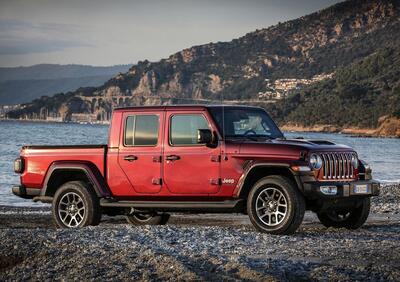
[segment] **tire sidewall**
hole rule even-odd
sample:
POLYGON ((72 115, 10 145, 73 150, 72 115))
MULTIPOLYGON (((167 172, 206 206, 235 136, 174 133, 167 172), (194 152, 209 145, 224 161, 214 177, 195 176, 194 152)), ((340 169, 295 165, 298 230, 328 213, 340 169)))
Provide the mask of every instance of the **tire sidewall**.
POLYGON ((86 188, 79 184, 75 182, 68 182, 61 186, 56 192, 53 200, 52 207, 53 218, 57 226, 61 228, 78 228, 90 225, 93 217, 94 210, 93 205, 93 201, 89 193, 85 190, 86 188), (69 227, 64 224, 59 215, 59 204, 63 196, 70 192, 78 194, 81 198, 84 204, 85 208, 85 212, 84 217, 82 221, 78 226, 74 227, 69 227))
POLYGON ((370 198, 365 198, 360 201, 360 205, 349 211, 349 215, 346 219, 339 221, 333 218, 326 212, 316 213, 320 221, 325 227, 342 228, 353 229, 357 229, 361 227, 366 221, 369 215, 370 211, 370 198))
POLYGON ((252 189, 249 194, 247 204, 247 211, 250 219, 257 229, 263 232, 274 234, 282 234, 287 230, 294 219, 297 208, 297 203, 296 199, 297 195, 293 189, 297 189, 290 183, 277 178, 270 177, 266 177, 257 182, 252 189), (285 196, 287 203, 287 211, 284 220, 276 226, 269 226, 262 222, 257 215, 256 208, 256 203, 258 195, 265 189, 270 187, 278 190, 285 196))

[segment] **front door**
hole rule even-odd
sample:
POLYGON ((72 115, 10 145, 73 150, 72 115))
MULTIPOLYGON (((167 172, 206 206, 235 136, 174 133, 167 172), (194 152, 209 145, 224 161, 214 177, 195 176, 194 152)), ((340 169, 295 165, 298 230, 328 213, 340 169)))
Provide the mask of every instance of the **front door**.
POLYGON ((172 194, 189 195, 193 195, 197 194, 202 195, 214 194, 218 192, 220 187, 220 164, 219 160, 220 152, 220 148, 210 148, 203 144, 197 144, 197 129, 212 129, 211 125, 205 112, 201 111, 187 113, 180 111, 168 111, 166 117, 167 129, 165 133, 164 160, 163 159, 164 171, 164 184, 166 188, 172 194))
POLYGON ((121 145, 119 151, 118 161, 120 166, 128 179, 132 189, 130 195, 141 194, 152 194, 160 192, 162 185, 161 175, 162 163, 162 127, 164 116, 164 111, 147 113, 129 112, 123 114, 123 127, 124 127, 121 145))

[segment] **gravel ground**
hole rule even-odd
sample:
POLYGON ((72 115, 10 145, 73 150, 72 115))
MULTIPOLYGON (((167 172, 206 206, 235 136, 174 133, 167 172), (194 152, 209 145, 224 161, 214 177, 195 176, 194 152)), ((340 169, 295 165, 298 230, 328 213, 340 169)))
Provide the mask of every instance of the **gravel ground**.
POLYGON ((256 232, 245 215, 173 215, 167 226, 149 226, 139 227, 127 225, 123 217, 104 217, 100 225, 96 227, 88 227, 78 230, 57 230, 52 226, 49 208, 22 208, 0 207, 0 281, 29 280, 94 280, 100 278, 110 280, 276 280, 327 280, 400 281, 400 202, 399 185, 383 187, 382 198, 375 198, 373 202, 373 211, 366 225, 358 230, 335 229, 323 227, 312 213, 307 213, 303 224, 298 232, 292 236, 273 236, 256 232))
POLYGON ((372 205, 371 205, 373 214, 374 213, 387 213, 400 214, 400 184, 395 185, 391 184, 393 185, 387 185, 383 186, 380 192, 380 196, 378 197, 373 197, 372 200, 372 205))

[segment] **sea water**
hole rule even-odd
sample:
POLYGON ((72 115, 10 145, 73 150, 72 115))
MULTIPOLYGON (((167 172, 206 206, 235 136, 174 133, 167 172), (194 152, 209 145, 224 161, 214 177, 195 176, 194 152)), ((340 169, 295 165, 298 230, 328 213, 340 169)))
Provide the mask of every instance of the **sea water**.
MULTIPOLYGON (((24 145, 32 144, 39 145, 64 145, 87 144, 106 144, 108 136, 108 126, 104 125, 77 124, 69 123, 49 123, 6 121, 0 121, 0 205, 27 206, 43 205, 34 203, 30 200, 25 200, 11 194, 11 185, 19 183, 19 175, 13 172, 13 162, 15 158, 19 156, 20 148, 24 145)), ((358 153, 359 157, 367 162, 372 166, 374 178, 386 182, 400 182, 400 139, 388 138, 373 138, 353 137, 349 135, 326 133, 285 132, 285 136, 288 138, 302 137, 306 139, 313 139, 328 140, 339 144, 343 144, 353 147, 358 153)))

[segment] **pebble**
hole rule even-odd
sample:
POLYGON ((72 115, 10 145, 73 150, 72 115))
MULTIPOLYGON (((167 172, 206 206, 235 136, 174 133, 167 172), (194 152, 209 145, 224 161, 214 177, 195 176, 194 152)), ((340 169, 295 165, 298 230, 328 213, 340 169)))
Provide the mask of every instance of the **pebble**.
MULTIPOLYGON (((371 220, 361 228, 356 230, 325 228, 315 220, 315 216, 307 216, 306 222, 293 236, 276 236, 259 233, 249 224, 183 224, 183 219, 171 220, 170 224, 163 226, 131 226, 121 220, 106 218, 99 226, 82 228, 77 230, 62 230, 53 228, 49 222, 51 217, 45 212, 34 213, 23 215, 24 208, 13 208, 22 211, 1 216, 1 211, 13 209, 0 207, 0 281, 31 280, 37 281, 48 280, 125 280, 152 281, 201 280, 257 281, 261 280, 282 281, 315 280, 344 281, 352 280, 373 281, 400 281, 400 223, 399 219, 400 197, 399 185, 387 185, 382 188, 381 196, 372 199, 372 211, 377 218, 387 214, 390 219, 371 220)), ((243 216, 230 216, 230 220, 237 218, 243 221, 243 216)))

